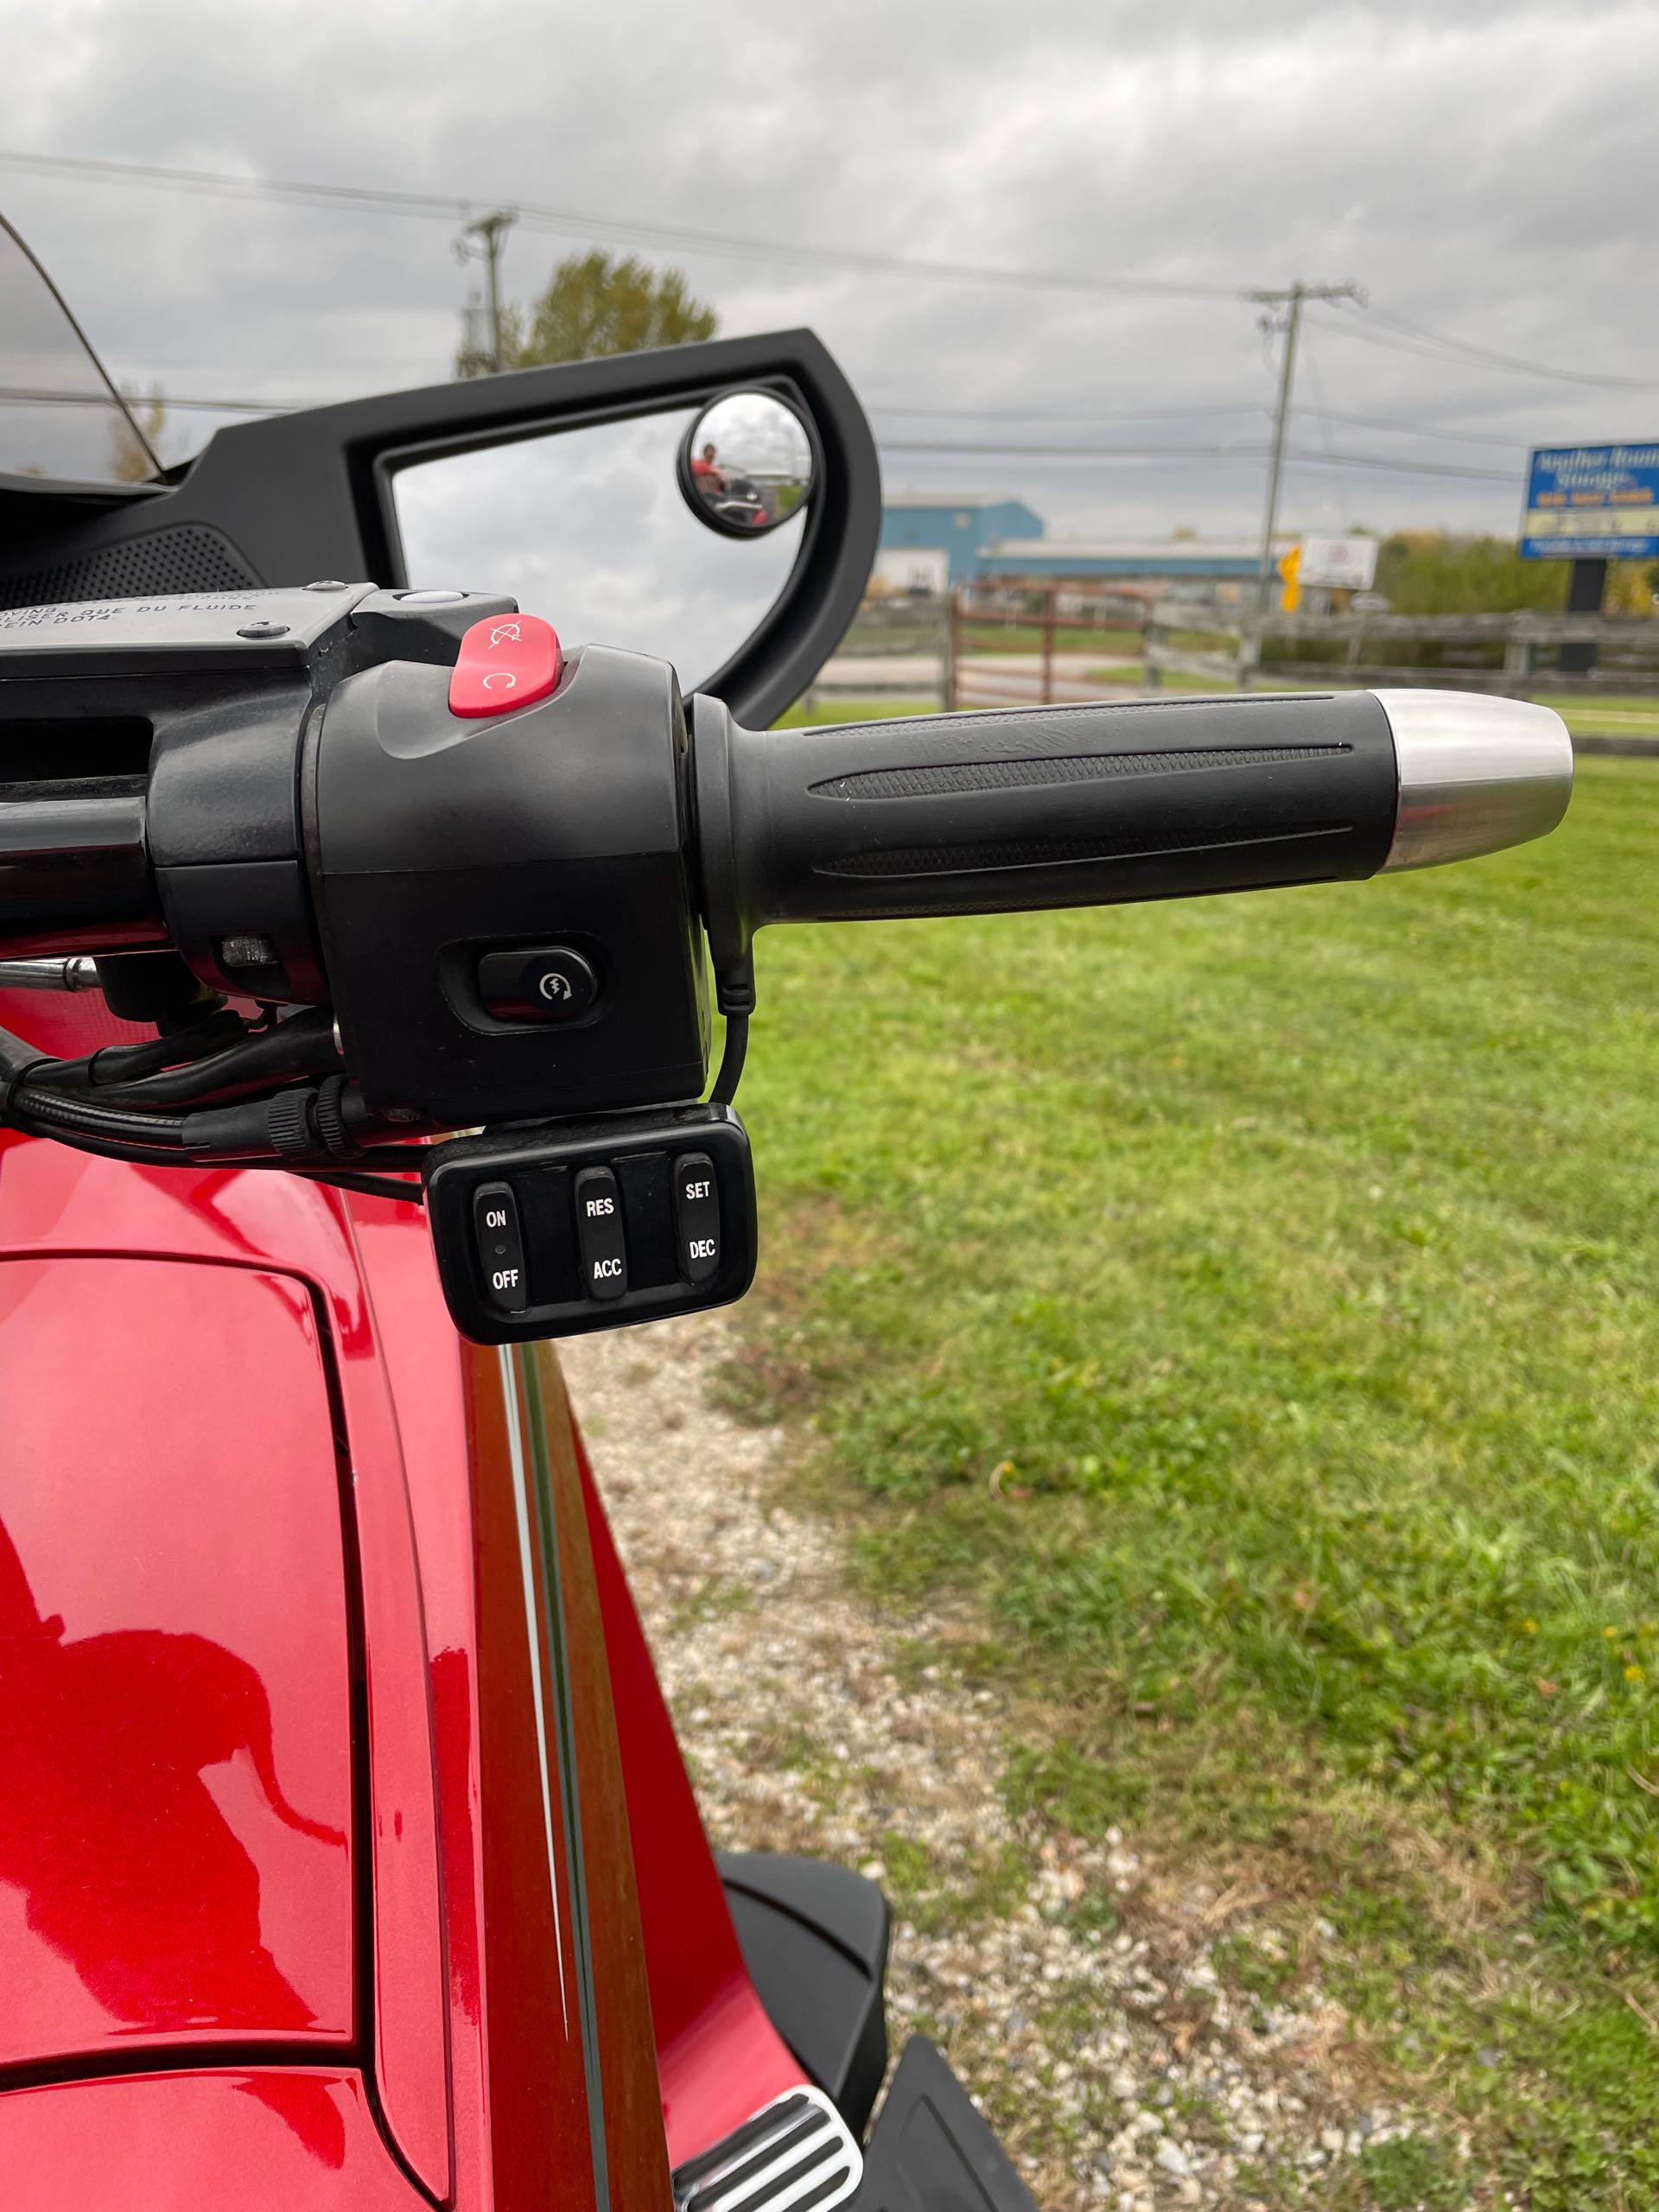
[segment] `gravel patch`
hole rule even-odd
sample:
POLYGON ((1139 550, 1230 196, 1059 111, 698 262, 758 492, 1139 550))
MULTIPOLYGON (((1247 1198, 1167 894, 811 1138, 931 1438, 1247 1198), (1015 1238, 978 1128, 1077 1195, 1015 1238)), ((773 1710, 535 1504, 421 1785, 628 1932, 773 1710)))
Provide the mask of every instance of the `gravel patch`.
POLYGON ((1410 2121, 1369 2091, 1345 2013, 1321 1991, 1316 1965, 1293 1955, 1270 1897, 1179 1878, 1117 1829, 1089 1844, 1007 1812, 1002 1785, 1018 1724, 995 1694, 957 1681, 947 1656, 954 1624, 929 1611, 887 1617, 848 1589, 837 1530, 785 1501, 794 1440, 786 1429, 745 1427, 709 1402, 715 1371, 742 1350, 730 1317, 714 1314, 575 1341, 561 1348, 571 1392, 713 1837, 719 1847, 800 1851, 854 1864, 881 1881, 895 1909, 888 2011, 894 2052, 913 2027, 934 2036, 988 2113, 1044 2207, 1240 2206, 1325 2200, 1410 2121), (1244 1988, 1233 1968, 1242 1953, 1254 1967, 1244 1988))

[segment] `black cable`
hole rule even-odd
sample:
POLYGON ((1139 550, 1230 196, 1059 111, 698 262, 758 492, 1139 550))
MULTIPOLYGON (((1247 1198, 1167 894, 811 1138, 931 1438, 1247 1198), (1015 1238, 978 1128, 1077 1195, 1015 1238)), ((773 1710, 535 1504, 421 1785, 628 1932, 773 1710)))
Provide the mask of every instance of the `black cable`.
POLYGON ((45 1125, 32 1133, 52 1135, 64 1130, 114 1142, 139 1144, 151 1149, 169 1149, 183 1153, 183 1122, 181 1116, 145 1114, 99 1105, 81 1097, 67 1096, 38 1087, 26 1079, 15 1089, 9 1110, 12 1125, 28 1129, 32 1122, 45 1125))
POLYGON ((423 1207, 426 1202, 423 1185, 417 1180, 407 1183, 385 1176, 353 1173, 346 1170, 327 1169, 324 1170, 295 1169, 290 1171, 304 1179, 370 1196, 391 1198, 423 1207))
MULTIPOLYGON (((69 1135, 58 1130, 39 1131, 23 1129, 22 1133, 46 1141, 63 1142, 76 1151, 137 1165, 162 1166, 174 1167, 201 1166, 178 1149, 153 1147, 105 1141, 83 1135, 69 1135)), ((22 1126, 14 1120, 5 1125, 16 1129, 22 1126)))
POLYGON ((191 1028, 137 1043, 105 1046, 84 1059, 63 1063, 58 1084, 82 1077, 95 1088, 128 1084, 178 1065, 196 1060, 248 1034, 247 1023, 232 1010, 225 1007, 191 1028))
POLYGON ((741 1076, 747 1052, 749 1018, 747 1013, 728 1014, 722 1056, 708 1102, 723 1105, 731 1103, 741 1076))
POLYGON ((226 1049, 173 1069, 101 1088, 118 1096, 120 1103, 140 1107, 195 1106, 229 1101, 295 1078, 328 1073, 341 1067, 341 1057, 334 1041, 334 1016, 328 1008, 314 1008, 293 1016, 272 1027, 246 1035, 226 1049))

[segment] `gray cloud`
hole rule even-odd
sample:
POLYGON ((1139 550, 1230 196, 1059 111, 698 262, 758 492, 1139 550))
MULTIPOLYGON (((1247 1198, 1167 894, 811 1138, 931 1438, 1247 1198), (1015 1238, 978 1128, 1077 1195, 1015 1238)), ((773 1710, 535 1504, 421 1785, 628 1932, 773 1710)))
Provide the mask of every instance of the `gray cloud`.
MULTIPOLYGON (((194 0, 61 0, 50 15, 1 0, 10 146, 553 203, 763 237, 1035 269, 1271 286, 1295 276, 1356 278, 1380 305, 1505 353, 1659 383, 1659 306, 1645 276, 1658 166, 1650 119, 1659 86, 1659 14, 1645 5, 1301 5, 1201 0, 1152 10, 1122 0, 1052 0, 1039 12, 984 0, 916 0, 899 10, 824 0, 787 10, 728 0, 686 11, 616 0, 604 10, 378 0, 230 11, 194 0)), ((0 201, 49 264, 118 374, 181 391, 323 397, 445 374, 466 285, 441 220, 226 201, 0 173, 0 201)), ((790 268, 698 251, 675 255, 733 332, 806 321, 836 350, 891 437, 1261 445, 1272 379, 1249 306, 995 289, 963 282, 790 268), (1124 424, 943 421, 885 412, 897 405, 1108 412, 1227 404, 1238 415, 1124 424)), ((1518 472, 1524 443, 1659 431, 1659 395, 1575 387, 1387 344, 1388 327, 1333 311, 1313 316, 1300 397, 1328 410, 1436 424, 1516 442, 1465 447, 1303 418, 1297 448, 1518 472)), ((1056 528, 1115 532, 1248 526, 1262 495, 1259 457, 1041 461, 890 451, 890 485, 977 484, 1024 493, 1056 528)), ((1520 486, 1300 463, 1289 480, 1293 524, 1448 523, 1512 528, 1520 486)), ((518 231, 507 255, 510 289, 527 293, 570 241, 518 231)))

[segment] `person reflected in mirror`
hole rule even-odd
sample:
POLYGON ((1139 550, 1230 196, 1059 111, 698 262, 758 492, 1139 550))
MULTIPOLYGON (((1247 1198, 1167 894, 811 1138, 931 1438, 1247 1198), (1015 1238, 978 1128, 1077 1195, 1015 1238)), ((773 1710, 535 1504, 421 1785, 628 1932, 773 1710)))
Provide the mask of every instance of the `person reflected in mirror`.
POLYGON ((714 442, 707 442, 693 457, 690 465, 695 485, 702 497, 711 505, 716 504, 727 490, 727 479, 717 465, 717 448, 714 442))

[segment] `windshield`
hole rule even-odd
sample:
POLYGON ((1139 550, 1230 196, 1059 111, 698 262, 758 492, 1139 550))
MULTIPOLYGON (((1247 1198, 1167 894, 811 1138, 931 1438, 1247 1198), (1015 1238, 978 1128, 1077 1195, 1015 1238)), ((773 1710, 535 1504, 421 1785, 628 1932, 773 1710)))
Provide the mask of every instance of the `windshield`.
POLYGON ((144 481, 158 473, 159 464, 137 425, 44 272, 15 232, 0 218, 0 474, 34 475, 89 483, 144 481))

